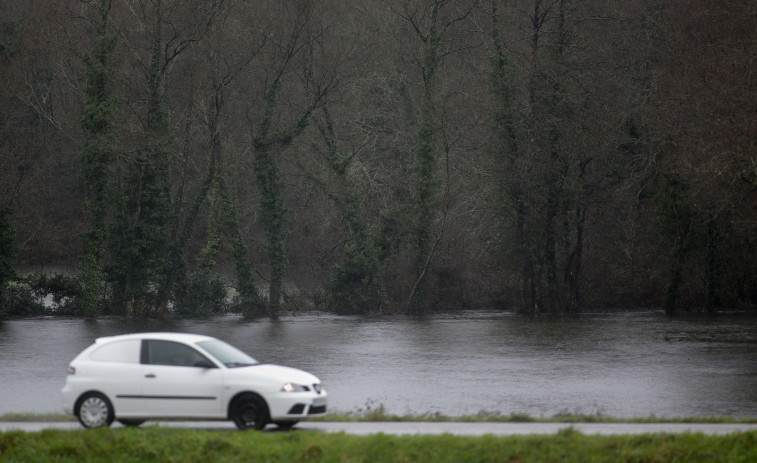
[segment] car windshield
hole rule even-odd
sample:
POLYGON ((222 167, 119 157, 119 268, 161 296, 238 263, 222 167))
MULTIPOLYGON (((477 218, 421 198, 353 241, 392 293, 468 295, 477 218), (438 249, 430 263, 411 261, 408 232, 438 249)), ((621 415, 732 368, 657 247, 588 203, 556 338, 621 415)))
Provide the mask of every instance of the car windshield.
POLYGON ((220 340, 201 341, 197 344, 229 368, 243 367, 259 364, 256 360, 238 349, 220 340))

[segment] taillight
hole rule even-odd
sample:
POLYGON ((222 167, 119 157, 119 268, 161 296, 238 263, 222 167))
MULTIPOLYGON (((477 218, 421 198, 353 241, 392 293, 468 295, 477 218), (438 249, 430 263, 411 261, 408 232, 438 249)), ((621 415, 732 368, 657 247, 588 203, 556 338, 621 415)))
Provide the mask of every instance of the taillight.
POLYGON ((76 371, 75 367, 71 366, 68 366, 67 372, 69 375, 73 375, 77 372, 76 371))

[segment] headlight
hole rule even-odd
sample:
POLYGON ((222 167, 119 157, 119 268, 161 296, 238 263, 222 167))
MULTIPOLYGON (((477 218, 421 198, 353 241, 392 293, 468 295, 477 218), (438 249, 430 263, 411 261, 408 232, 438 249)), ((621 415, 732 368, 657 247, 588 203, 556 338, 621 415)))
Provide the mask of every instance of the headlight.
POLYGON ((282 386, 281 391, 284 392, 306 392, 310 390, 307 386, 291 383, 287 383, 282 386))

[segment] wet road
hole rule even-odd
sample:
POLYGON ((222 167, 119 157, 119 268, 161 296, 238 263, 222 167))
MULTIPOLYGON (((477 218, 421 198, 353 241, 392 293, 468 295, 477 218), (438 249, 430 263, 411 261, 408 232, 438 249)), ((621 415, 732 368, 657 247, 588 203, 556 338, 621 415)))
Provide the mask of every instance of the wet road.
MULTIPOLYGON (((529 435, 551 435, 570 428, 587 435, 618 435, 672 433, 701 433, 711 435, 722 435, 742 432, 757 431, 757 423, 749 424, 734 423, 724 424, 692 423, 506 423, 462 422, 305 422, 296 426, 294 431, 335 433, 342 432, 354 435, 367 435, 381 433, 391 435, 428 435, 449 434, 467 436, 495 435, 500 436, 529 435)), ((28 432, 35 432, 47 429, 59 429, 82 430, 81 425, 77 422, 58 422, 50 423, 28 422, 0 422, 0 431, 22 430, 28 432)), ((196 422, 149 422, 143 426, 153 426, 175 428, 202 429, 217 431, 236 431, 235 425, 231 422, 200 421, 196 422)), ((265 432, 277 432, 275 427, 271 426, 265 432)), ((113 424, 114 429, 121 426, 113 424)))

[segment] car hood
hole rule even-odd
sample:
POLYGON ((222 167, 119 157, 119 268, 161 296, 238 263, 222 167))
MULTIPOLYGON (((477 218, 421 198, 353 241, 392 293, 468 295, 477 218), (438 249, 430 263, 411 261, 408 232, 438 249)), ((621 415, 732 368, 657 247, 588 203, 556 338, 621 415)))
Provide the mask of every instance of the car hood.
POLYGON ((264 377, 285 382, 290 382, 298 384, 309 385, 321 382, 320 380, 314 375, 298 369, 284 366, 269 364, 260 364, 252 366, 228 369, 231 375, 238 376, 247 376, 264 377))

